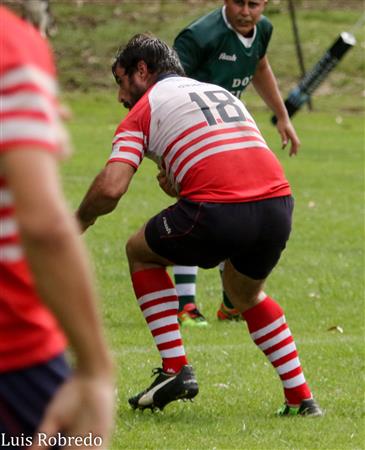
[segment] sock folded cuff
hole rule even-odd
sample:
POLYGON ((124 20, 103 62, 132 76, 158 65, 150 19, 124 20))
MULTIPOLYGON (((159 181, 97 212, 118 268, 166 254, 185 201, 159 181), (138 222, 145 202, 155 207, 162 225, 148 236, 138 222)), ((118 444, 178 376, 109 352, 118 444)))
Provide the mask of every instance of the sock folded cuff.
POLYGON ((264 327, 278 319, 284 315, 284 312, 278 303, 271 298, 267 296, 266 298, 253 307, 246 311, 242 314, 247 323, 250 333, 252 333, 264 327))
POLYGON ((198 271, 198 267, 196 266, 173 266, 173 274, 176 275, 185 275, 196 276, 198 271))
POLYGON ((152 268, 134 272, 131 276, 134 289, 136 297, 139 298, 149 293, 159 291, 163 289, 171 289, 175 287, 172 281, 165 268, 152 268))

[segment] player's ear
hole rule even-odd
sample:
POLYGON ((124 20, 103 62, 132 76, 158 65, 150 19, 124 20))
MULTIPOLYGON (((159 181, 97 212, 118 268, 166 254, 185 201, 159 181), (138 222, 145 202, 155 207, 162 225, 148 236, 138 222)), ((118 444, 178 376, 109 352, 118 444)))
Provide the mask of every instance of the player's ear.
POLYGON ((144 80, 145 80, 148 74, 148 68, 146 62, 142 60, 140 60, 137 64, 137 71, 140 77, 144 80))

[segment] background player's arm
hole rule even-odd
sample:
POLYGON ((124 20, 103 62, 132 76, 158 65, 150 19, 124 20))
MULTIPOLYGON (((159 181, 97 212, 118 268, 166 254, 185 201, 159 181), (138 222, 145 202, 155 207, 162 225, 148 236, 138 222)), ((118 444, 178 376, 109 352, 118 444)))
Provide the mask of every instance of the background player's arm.
POLYGON ((82 230, 85 231, 89 226, 93 224, 100 215, 104 215, 113 211, 117 205, 120 199, 127 191, 130 182, 134 174, 136 169, 127 163, 115 161, 106 165, 106 166, 96 177, 89 188, 76 213, 77 218, 80 222, 82 230))
POLYGON ((278 87, 277 82, 270 65, 267 56, 264 56, 259 62, 253 78, 253 84, 257 92, 276 116, 278 120, 276 125, 281 136, 283 148, 284 148, 290 140, 291 146, 289 152, 290 156, 295 154, 299 151, 300 142, 298 137, 288 115, 285 105, 283 101, 278 87))
POLYGON ((16 215, 23 246, 35 280, 37 289, 42 299, 58 320, 68 339, 76 355, 76 373, 59 389, 68 395, 57 394, 48 407, 42 429, 51 434, 62 430, 71 435, 87 433, 91 430, 106 438, 111 428, 114 392, 111 360, 102 333, 101 323, 95 305, 96 296, 93 287, 90 270, 84 248, 78 236, 77 225, 66 205, 58 180, 57 163, 54 156, 46 151, 26 147, 7 152, 0 157, 0 165, 13 196, 16 207, 16 215))

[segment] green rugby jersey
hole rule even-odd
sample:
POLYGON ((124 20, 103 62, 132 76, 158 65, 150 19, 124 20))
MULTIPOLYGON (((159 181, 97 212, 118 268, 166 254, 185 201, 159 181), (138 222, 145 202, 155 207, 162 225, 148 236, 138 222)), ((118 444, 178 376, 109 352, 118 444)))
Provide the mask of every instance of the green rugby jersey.
POLYGON ((252 79, 259 61, 265 54, 271 37, 273 27, 269 20, 263 15, 256 25, 253 38, 245 38, 234 30, 229 24, 225 16, 225 8, 223 7, 208 14, 197 20, 181 31, 175 39, 174 46, 187 75, 198 80, 219 85, 226 89, 239 98, 252 79))

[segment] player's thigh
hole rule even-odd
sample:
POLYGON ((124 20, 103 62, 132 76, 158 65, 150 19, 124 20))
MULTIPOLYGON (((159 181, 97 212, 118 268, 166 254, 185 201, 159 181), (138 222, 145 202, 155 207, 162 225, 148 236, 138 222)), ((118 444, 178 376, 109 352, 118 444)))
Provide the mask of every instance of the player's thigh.
POLYGON ((260 229, 260 233, 254 243, 247 248, 246 246, 237 249, 229 258, 235 269, 242 274, 254 280, 261 280, 266 278, 271 272, 277 264, 286 246, 291 231, 293 204, 293 198, 289 197, 279 197, 256 203, 256 211, 255 213, 257 217, 256 226, 260 229))
POLYGON ((172 262, 154 252, 149 245, 146 240, 145 233, 146 225, 143 225, 136 233, 129 238, 126 247, 126 252, 130 268, 131 274, 139 270, 140 270, 162 266, 168 266, 173 264, 172 262))
POLYGON ((212 236, 212 230, 214 223, 206 220, 206 203, 194 202, 185 199, 181 199, 177 203, 162 211, 151 219, 147 224, 145 233, 146 241, 151 249, 157 254, 178 265, 197 266, 207 268, 217 266, 225 257, 220 252, 212 236))

